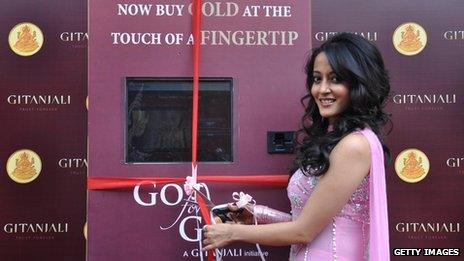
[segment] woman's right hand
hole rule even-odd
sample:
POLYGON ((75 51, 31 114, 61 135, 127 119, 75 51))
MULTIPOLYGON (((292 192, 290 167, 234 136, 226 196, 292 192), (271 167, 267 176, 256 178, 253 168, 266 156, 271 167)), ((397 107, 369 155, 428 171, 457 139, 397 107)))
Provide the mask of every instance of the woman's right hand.
POLYGON ((215 249, 223 247, 233 242, 232 238, 233 232, 233 225, 229 224, 216 224, 214 225, 205 225, 203 228, 203 246, 202 251, 206 251, 215 249))

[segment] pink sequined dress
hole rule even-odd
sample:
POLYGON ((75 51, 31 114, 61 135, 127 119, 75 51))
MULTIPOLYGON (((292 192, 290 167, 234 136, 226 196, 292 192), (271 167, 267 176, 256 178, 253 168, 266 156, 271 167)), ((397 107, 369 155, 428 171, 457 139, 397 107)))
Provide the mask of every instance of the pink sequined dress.
MULTIPOLYGON (((367 175, 342 209, 310 244, 291 245, 290 261, 299 261, 314 260, 318 261, 333 260, 345 261, 374 260, 389 260, 388 225, 386 204, 385 175, 382 146, 376 136, 371 130, 367 128, 358 132, 363 134, 368 139, 370 144, 372 161, 369 175, 367 175)), ((287 190, 291 205, 293 221, 299 216, 306 202, 317 185, 319 177, 309 176, 304 175, 302 171, 298 169, 291 178, 287 190)))

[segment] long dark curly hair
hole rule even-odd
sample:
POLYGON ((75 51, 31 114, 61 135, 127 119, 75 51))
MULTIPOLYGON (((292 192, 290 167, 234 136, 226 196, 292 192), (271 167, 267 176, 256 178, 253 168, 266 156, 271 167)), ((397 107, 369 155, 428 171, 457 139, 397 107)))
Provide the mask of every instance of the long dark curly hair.
POLYGON ((305 108, 305 113, 302 119, 301 127, 296 136, 296 147, 297 155, 290 173, 302 168, 304 174, 318 176, 325 173, 330 166, 329 157, 332 150, 342 138, 358 129, 370 128, 380 139, 388 162, 390 157, 389 149, 384 143, 385 133, 382 128, 390 121, 390 116, 383 111, 390 92, 389 77, 379 50, 374 44, 360 36, 350 33, 340 33, 330 38, 318 48, 314 49, 305 67, 305 71, 307 76, 306 83, 308 94, 302 98, 301 102, 305 108), (341 82, 346 83, 349 87, 349 103, 347 107, 334 121, 332 130, 328 131, 329 120, 322 117, 315 101, 311 95, 311 90, 314 81, 313 72, 315 59, 320 52, 325 54, 334 72, 341 82))

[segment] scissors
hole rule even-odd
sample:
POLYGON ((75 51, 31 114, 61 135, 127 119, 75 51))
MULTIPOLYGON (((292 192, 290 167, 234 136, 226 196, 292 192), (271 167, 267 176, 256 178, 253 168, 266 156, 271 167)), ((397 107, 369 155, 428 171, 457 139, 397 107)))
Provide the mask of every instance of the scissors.
POLYGON ((206 204, 210 211, 210 215, 212 220, 214 220, 214 223, 220 223, 233 222, 235 221, 231 218, 231 214, 234 213, 240 214, 243 209, 239 209, 238 211, 234 212, 231 211, 228 204, 223 204, 217 205, 212 202, 205 194, 198 190, 195 191, 204 199, 206 204))

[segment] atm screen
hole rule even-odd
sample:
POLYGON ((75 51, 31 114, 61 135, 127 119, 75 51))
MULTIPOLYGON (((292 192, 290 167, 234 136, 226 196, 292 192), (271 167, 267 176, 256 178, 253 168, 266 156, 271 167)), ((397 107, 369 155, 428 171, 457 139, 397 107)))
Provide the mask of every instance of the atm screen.
MULTIPOLYGON (((192 89, 192 78, 151 78, 127 77, 125 81, 126 95, 125 109, 126 113, 125 126, 125 163, 148 163, 191 162, 192 89)), ((232 78, 201 78, 199 94, 198 153, 198 162, 232 162, 232 78)))

